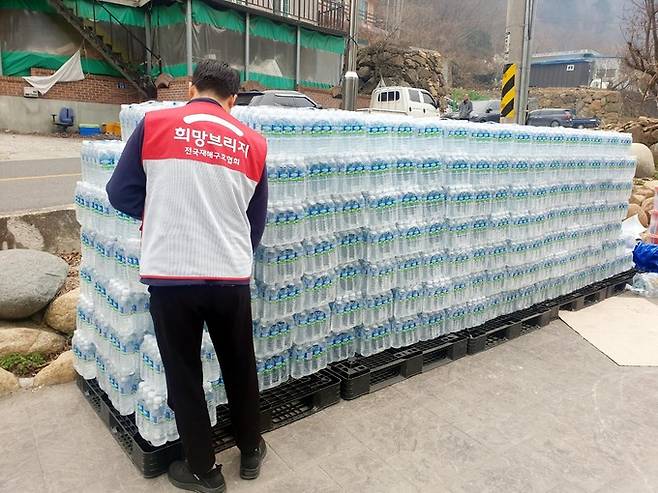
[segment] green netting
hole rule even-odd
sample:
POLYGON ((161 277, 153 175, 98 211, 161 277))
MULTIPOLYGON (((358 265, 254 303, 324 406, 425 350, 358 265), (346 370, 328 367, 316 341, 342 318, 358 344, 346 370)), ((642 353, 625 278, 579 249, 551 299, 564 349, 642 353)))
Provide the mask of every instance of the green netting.
POLYGON ((296 44, 296 30, 293 26, 286 24, 275 22, 264 17, 252 16, 250 19, 250 36, 256 36, 275 41, 291 44, 296 44))
MULTIPOLYGON (((197 0, 192 3, 193 22, 196 24, 207 24, 219 28, 241 32, 245 32, 245 25, 244 16, 236 11, 216 9, 211 7, 203 2, 197 0)), ((174 4, 170 6, 154 6, 152 12, 152 24, 155 26, 165 26, 176 24, 185 23, 185 7, 181 4, 174 4)))
MULTIPOLYGON (((64 3, 81 17, 89 19, 94 19, 94 9, 96 21, 104 21, 109 22, 112 18, 109 12, 120 22, 126 25, 144 27, 144 11, 140 9, 124 6, 104 3, 106 10, 100 5, 93 6, 94 2, 90 0, 64 0, 64 3)), ((2 0, 0 3, 0 9, 26 10, 35 11, 53 14, 56 12, 46 0, 2 0)))
POLYGON ((310 31, 302 28, 300 38, 301 38, 300 43, 302 47, 320 50, 340 54, 344 53, 345 49, 345 39, 342 37, 330 35, 314 31, 310 31))
MULTIPOLYGON (((37 67, 46 69, 57 70, 71 57, 67 55, 56 55, 47 53, 12 51, 4 51, 1 53, 3 73, 6 76, 29 76, 31 67, 37 67)), ((113 67, 106 62, 102 60, 87 58, 83 58, 81 62, 84 73, 99 75, 115 76, 121 76, 113 67)))

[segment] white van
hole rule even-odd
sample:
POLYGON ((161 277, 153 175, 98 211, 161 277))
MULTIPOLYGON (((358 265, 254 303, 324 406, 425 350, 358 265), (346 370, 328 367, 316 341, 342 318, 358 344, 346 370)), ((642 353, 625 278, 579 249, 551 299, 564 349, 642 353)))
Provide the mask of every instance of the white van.
POLYGON ((391 86, 389 87, 378 87, 373 91, 369 109, 360 110, 360 111, 381 112, 404 114, 414 117, 422 118, 425 117, 440 117, 440 112, 437 103, 429 92, 422 89, 398 86, 391 86))

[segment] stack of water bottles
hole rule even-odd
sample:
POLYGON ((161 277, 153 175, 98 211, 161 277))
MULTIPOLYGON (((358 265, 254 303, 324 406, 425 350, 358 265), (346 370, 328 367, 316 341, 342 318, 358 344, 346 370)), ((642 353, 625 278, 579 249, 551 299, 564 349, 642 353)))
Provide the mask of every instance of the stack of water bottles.
MULTIPOLYGON (((141 435, 154 445, 161 445, 178 437, 174 416, 166 401, 166 377, 154 333, 149 308, 149 296, 145 286, 139 282, 140 244, 139 222, 112 208, 104 188, 121 156, 124 144, 118 141, 84 141, 81 152, 82 180, 78 183, 75 192, 77 218, 81 226, 82 263, 80 268, 81 294, 77 312, 77 327, 72 340, 76 370, 86 379, 96 379, 100 388, 105 392, 118 412, 123 415, 135 414, 135 420, 141 435)), ((211 423, 217 423, 216 406, 227 402, 218 360, 207 330, 204 331, 201 353, 205 391, 211 423)))
MULTIPOLYGON (((261 391, 318 371, 330 364, 358 354, 366 356, 479 325, 491 319, 570 292, 628 269, 633 265, 620 236, 636 163, 629 155, 630 137, 616 133, 469 123, 338 111, 307 111, 260 107, 237 107, 233 115, 268 138, 269 151, 267 167, 270 195, 266 229, 255 259, 252 287, 253 334, 261 391)), ((178 437, 173 412, 166 406, 166 379, 148 311, 148 294, 139 282, 139 223, 111 208, 104 189, 122 151, 122 142, 84 142, 82 149, 82 180, 75 191, 83 254, 78 325, 73 341, 78 372, 86 379, 96 378, 120 414, 134 414, 141 435, 156 446, 178 437)), ((215 406, 226 401, 220 368, 209 336, 205 332, 201 352, 209 414, 216 420, 215 406)), ((146 103, 122 108, 122 136, 125 141, 145 112, 172 107, 175 103, 146 103)))

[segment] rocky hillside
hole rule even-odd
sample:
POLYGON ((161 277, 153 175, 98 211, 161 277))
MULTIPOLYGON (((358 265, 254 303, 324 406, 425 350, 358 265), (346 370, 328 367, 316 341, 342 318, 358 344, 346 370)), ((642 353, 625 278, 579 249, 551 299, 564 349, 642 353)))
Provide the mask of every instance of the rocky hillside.
POLYGON ((375 43, 359 50, 357 60, 358 73, 361 83, 360 93, 371 94, 383 77, 387 85, 398 85, 422 88, 430 92, 436 99, 446 94, 445 85, 443 74, 444 60, 438 52, 419 49, 408 49, 386 43, 375 43))

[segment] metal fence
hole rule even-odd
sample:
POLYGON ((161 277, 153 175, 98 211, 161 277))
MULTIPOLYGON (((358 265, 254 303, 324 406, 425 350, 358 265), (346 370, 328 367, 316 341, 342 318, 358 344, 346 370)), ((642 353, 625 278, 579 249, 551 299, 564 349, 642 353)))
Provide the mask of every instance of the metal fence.
POLYGON ((325 29, 340 32, 347 32, 349 28, 349 22, 350 0, 223 0, 226 2, 242 6, 250 9, 259 10, 281 17, 306 23, 325 29))

